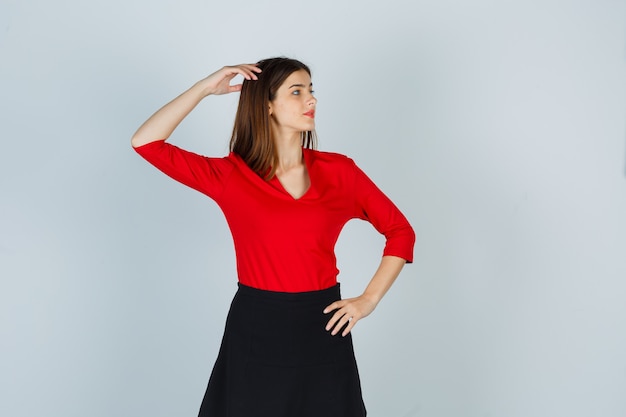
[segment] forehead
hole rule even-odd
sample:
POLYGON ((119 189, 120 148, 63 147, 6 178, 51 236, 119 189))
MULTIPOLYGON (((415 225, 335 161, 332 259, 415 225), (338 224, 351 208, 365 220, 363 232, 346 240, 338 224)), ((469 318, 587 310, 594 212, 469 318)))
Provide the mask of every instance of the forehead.
POLYGON ((307 87, 311 85, 311 78, 307 71, 302 69, 296 71, 292 73, 288 76, 280 87, 280 89, 287 89, 294 85, 298 85, 301 87, 303 86, 307 87))

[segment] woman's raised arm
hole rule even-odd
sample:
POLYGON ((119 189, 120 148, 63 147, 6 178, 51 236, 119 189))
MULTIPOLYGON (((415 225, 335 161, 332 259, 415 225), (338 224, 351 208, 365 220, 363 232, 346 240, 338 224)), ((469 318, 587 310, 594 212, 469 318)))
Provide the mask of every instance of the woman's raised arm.
POLYGON ((220 95, 242 90, 242 84, 230 85, 230 81, 237 75, 241 75, 248 80, 257 80, 257 75, 261 71, 255 64, 243 64, 234 66, 225 66, 197 83, 160 109, 141 125, 131 139, 132 147, 138 147, 159 140, 167 139, 184 118, 195 108, 202 99, 209 95, 220 95))

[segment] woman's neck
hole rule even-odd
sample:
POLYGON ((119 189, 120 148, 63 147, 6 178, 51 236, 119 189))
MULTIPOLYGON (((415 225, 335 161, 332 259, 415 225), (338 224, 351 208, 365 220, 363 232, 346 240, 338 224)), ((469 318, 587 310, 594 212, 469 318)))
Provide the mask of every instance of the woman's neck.
POLYGON ((279 137, 275 138, 275 142, 277 157, 277 171, 284 172, 303 163, 301 137, 299 133, 296 135, 292 135, 288 137, 279 137))

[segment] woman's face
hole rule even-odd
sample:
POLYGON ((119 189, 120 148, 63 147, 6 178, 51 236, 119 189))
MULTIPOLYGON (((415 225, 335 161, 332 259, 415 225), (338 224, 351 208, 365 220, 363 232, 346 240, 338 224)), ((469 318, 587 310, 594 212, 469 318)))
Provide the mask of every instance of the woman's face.
POLYGON ((314 118, 317 100, 313 95, 312 84, 310 75, 304 70, 298 70, 289 75, 283 83, 278 89, 273 100, 269 104, 270 118, 274 132, 280 135, 285 135, 314 130, 315 126, 314 118))

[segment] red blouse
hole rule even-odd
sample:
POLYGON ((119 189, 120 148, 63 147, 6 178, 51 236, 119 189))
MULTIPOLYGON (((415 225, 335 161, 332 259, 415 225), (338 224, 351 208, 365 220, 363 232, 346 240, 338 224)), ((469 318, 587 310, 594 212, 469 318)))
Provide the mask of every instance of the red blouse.
POLYGON ((217 158, 201 156, 160 140, 135 148, 143 158, 174 179, 209 196, 217 203, 224 213, 232 234, 236 253, 238 278, 242 284, 260 289, 285 292, 300 292, 324 289, 336 285, 338 272, 334 248, 340 232, 349 219, 358 218, 368 221, 387 238, 383 255, 394 255, 412 263, 415 237, 413 230, 404 216, 397 208, 355 164, 351 159, 339 154, 302 149, 310 180, 310 187, 301 198, 295 199, 284 189, 277 178, 266 181, 250 169, 238 155, 231 153, 227 157, 217 158))

